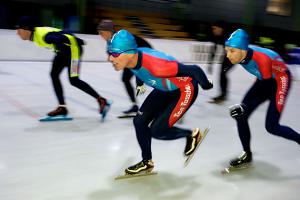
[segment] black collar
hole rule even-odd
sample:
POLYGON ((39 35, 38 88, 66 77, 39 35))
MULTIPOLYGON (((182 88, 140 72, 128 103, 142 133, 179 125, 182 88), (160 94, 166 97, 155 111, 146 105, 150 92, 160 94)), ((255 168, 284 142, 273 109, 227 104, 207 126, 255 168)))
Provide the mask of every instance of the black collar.
POLYGON ((246 57, 239 63, 244 64, 248 64, 249 62, 252 58, 253 54, 253 51, 250 47, 247 51, 247 53, 246 57))
POLYGON ((33 41, 33 37, 34 37, 35 30, 32 30, 31 33, 30 40, 33 41))
POLYGON ((138 50, 138 60, 136 65, 133 69, 132 67, 133 70, 137 70, 141 68, 142 64, 142 52, 138 50))

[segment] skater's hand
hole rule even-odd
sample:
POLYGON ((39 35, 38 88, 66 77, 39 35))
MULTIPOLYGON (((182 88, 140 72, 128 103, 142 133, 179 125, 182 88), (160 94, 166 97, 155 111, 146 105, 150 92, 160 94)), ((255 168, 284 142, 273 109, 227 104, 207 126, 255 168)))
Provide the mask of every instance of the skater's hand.
POLYGON ((236 118, 234 119, 238 119, 244 115, 245 111, 245 106, 246 108, 245 104, 241 103, 242 104, 236 104, 229 107, 229 109, 231 117, 236 118))
POLYGON ((139 86, 136 87, 137 92, 136 90, 136 96, 140 95, 141 93, 141 95, 145 93, 146 91, 146 87, 143 85, 139 86))

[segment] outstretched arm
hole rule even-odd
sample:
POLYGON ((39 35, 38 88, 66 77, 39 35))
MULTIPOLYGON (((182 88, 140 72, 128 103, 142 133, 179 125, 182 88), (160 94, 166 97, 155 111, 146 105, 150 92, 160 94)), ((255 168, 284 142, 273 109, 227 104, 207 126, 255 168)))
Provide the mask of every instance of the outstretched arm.
POLYGON ((206 75, 202 69, 199 66, 195 65, 185 65, 176 61, 170 61, 160 60, 155 62, 156 65, 148 65, 150 66, 145 65, 144 67, 148 69, 151 74, 157 77, 163 78, 176 77, 191 77, 197 81, 203 89, 211 89, 213 86, 211 82, 208 79, 206 75), (161 67, 155 67, 157 66, 163 66, 161 67))
POLYGON ((203 89, 207 90, 212 88, 213 86, 212 82, 209 80, 204 72, 199 66, 195 65, 185 65, 181 63, 178 63, 178 71, 176 75, 177 76, 186 76, 191 77, 196 80, 203 89))
POLYGON ((45 37, 45 41, 50 44, 54 44, 58 45, 67 44, 69 45, 70 43, 69 39, 65 36, 67 35, 62 34, 59 32, 52 32, 48 33, 45 37))

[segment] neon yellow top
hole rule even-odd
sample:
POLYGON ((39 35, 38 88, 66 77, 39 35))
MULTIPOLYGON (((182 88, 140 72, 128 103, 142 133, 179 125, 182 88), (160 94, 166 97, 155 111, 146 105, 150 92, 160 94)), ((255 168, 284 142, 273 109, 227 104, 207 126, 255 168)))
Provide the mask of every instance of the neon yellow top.
MULTIPOLYGON (((56 52, 55 45, 51 43, 47 43, 45 40, 46 35, 51 32, 59 32, 63 30, 55 28, 49 27, 35 27, 34 32, 34 34, 32 40, 37 46, 44 47, 52 50, 56 52)), ((70 42, 70 44, 65 43, 65 45, 70 46, 71 52, 71 65, 70 63, 71 69, 71 77, 74 77, 79 76, 78 71, 80 55, 79 47, 76 40, 75 36, 68 34, 62 34, 67 37, 70 42)))

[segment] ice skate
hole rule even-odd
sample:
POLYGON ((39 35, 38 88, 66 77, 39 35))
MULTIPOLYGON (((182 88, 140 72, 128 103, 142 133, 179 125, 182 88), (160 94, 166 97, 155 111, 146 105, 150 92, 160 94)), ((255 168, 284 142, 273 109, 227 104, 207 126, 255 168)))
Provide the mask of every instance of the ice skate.
POLYGON ((226 96, 224 95, 219 95, 219 96, 212 98, 209 102, 209 103, 220 104, 222 104, 225 100, 226 102, 226 96))
POLYGON ((113 102, 110 100, 104 99, 106 98, 99 97, 97 100, 99 104, 99 112, 101 115, 101 121, 103 122, 107 114, 110 109, 111 105, 113 102))
POLYGON ((120 118, 132 118, 136 116, 138 109, 139 109, 137 105, 133 105, 129 110, 123 111, 123 114, 117 117, 120 118))
POLYGON ((48 113, 46 117, 40 119, 39 121, 43 122, 54 121, 63 121, 72 120, 73 118, 67 115, 68 113, 68 111, 65 106, 60 106, 58 107, 54 110, 48 113))
POLYGON ((200 145, 204 139, 207 134, 209 130, 209 128, 206 128, 202 133, 199 128, 197 128, 193 130, 192 136, 191 138, 187 138, 187 142, 186 144, 185 151, 184 152, 187 157, 184 163, 185 168, 189 163, 193 157, 197 149, 200 145))
POLYGON ((142 160, 142 161, 136 164, 125 169, 125 174, 116 177, 115 180, 122 179, 137 177, 144 176, 152 175, 156 175, 158 173, 156 172, 152 172, 153 168, 154 168, 154 164, 152 160, 142 160))
POLYGON ((236 171, 250 168, 251 166, 252 168, 252 153, 247 153, 244 151, 243 151, 240 156, 236 158, 231 160, 228 167, 227 167, 220 172, 223 174, 228 174, 234 171, 236 171))

